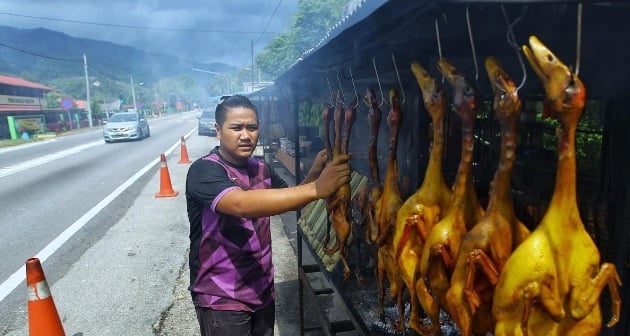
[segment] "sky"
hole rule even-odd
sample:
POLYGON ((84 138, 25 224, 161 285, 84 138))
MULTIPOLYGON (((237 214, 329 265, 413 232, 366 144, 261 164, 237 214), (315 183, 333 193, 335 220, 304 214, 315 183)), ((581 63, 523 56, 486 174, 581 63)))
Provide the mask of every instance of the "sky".
POLYGON ((95 0, 0 0, 0 24, 17 28, 44 28, 65 33, 71 36, 111 42, 135 47, 150 52, 173 54, 193 62, 204 63, 220 62, 239 67, 247 67, 252 62, 252 40, 255 54, 261 51, 267 43, 280 33, 288 31, 292 25, 298 0, 95 0), (119 26, 131 26, 140 28, 124 28, 119 26))

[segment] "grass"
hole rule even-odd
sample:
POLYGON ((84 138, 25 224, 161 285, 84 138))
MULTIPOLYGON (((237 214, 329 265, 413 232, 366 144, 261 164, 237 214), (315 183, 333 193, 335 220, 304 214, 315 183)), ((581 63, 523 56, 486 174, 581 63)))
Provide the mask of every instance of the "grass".
POLYGON ((24 144, 36 142, 41 141, 46 139, 44 138, 32 138, 28 139, 24 139, 10 140, 12 139, 4 140, 0 140, 0 148, 7 147, 16 146, 24 144))
MULTIPOLYGON (((48 132, 50 133, 41 134, 35 138, 32 137, 28 139, 18 139, 14 140, 10 139, 4 139, 0 140, 0 148, 7 147, 18 146, 24 144, 32 143, 46 140, 47 139, 56 137, 56 133, 48 132)), ((61 136, 75 134, 95 130, 99 130, 103 128, 100 124, 99 126, 95 126, 91 128, 87 127, 72 130, 62 133, 61 136)))

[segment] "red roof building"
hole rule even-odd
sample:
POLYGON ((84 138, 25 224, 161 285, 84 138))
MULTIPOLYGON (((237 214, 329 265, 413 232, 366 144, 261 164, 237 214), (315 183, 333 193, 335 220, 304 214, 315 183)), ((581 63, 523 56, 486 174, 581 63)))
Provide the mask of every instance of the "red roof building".
POLYGON ((17 114, 26 113, 31 113, 34 111, 40 111, 48 109, 48 104, 46 98, 45 93, 56 90, 42 84, 32 82, 21 78, 8 76, 4 75, 0 75, 0 112, 9 112, 17 114))
POLYGON ((42 84, 31 82, 22 78, 12 77, 0 74, 0 85, 4 85, 16 87, 22 87, 26 88, 39 89, 47 91, 54 91, 54 89, 49 87, 42 84))

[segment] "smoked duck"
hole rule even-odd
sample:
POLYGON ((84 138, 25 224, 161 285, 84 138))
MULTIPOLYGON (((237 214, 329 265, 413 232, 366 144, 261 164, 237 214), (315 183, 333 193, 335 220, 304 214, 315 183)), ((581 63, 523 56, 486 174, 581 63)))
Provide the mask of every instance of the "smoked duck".
POLYGON ((473 131, 477 108, 477 93, 472 84, 449 63, 442 57, 438 62, 438 69, 453 89, 453 102, 456 114, 460 117, 462 134, 461 157, 454 183, 451 205, 437 224, 433 227, 423 247, 420 266, 421 278, 416 284, 416 289, 420 303, 431 320, 434 334, 441 334, 439 319, 439 307, 448 310, 446 302, 446 292, 450 286, 450 278, 461 243, 463 236, 473 225, 477 223, 483 214, 483 210, 479 203, 473 184, 471 169, 472 164, 474 144, 473 131))
POLYGON ((397 212, 402 204, 402 198, 400 194, 398 183, 398 176, 397 149, 399 128, 402 121, 402 114, 398 94, 395 89, 391 89, 389 96, 391 108, 387 117, 387 121, 390 131, 389 138, 388 161, 383 190, 381 196, 375 205, 375 221, 378 232, 376 239, 377 251, 377 290, 379 315, 383 320, 384 283, 386 277, 389 283, 390 298, 396 299, 399 316, 399 320, 393 324, 396 331, 405 330, 404 317, 404 308, 402 302, 402 294, 404 286, 395 261, 395 252, 393 248, 393 235, 397 212))
POLYGON ((445 89, 416 61, 411 64, 412 71, 420 87, 424 102, 424 105, 432 120, 433 138, 429 159, 423 182, 419 189, 407 199, 398 210, 394 235, 394 249, 396 253, 396 259, 400 274, 409 292, 411 313, 409 320, 409 328, 419 333, 425 332, 420 317, 420 308, 415 288, 420 272, 420 261, 423 245, 432 228, 439 220, 451 203, 451 190, 445 181, 442 170, 442 164, 444 149, 444 120, 447 104, 447 97, 445 89))
POLYGON ((516 125, 521 109, 521 104, 516 85, 502 68, 496 58, 488 57, 484 63, 494 93, 493 108, 501 129, 501 145, 499 162, 491 186, 488 206, 482 220, 464 235, 446 298, 451 316, 458 325, 462 336, 483 335, 493 330, 491 310, 494 287, 498 281, 498 277, 513 249, 529 235, 529 231, 522 222, 516 218, 511 192, 511 176, 516 150, 516 125))
MULTIPOLYGON (((329 236, 326 237, 325 244, 325 251, 327 255, 332 255, 338 251, 344 268, 343 277, 343 282, 350 278, 351 272, 347 259, 348 255, 347 243, 351 232, 350 218, 351 206, 351 190, 349 182, 340 187, 335 193, 326 199, 326 208, 329 214, 328 223, 332 224, 336 237, 335 245, 331 248, 327 248, 329 236)), ((338 94, 336 105, 334 111, 334 122, 335 138, 332 156, 333 158, 339 155, 347 155, 351 129, 356 117, 356 101, 352 102, 347 108, 345 114, 345 124, 343 136, 342 135, 342 104, 340 94, 338 94)), ((323 120, 325 125, 330 121, 326 112, 323 120)), ((325 147, 329 148, 328 143, 325 147)), ((325 133, 325 137, 328 139, 325 133)))
POLYGON ((380 199, 383 192, 380 176, 380 171, 377 152, 377 148, 381 119, 381 112, 373 88, 368 88, 366 93, 365 100, 369 107, 368 120, 370 127, 369 147, 368 152, 369 176, 368 183, 370 188, 368 198, 368 211, 366 233, 367 241, 371 243, 376 244, 379 232, 376 222, 375 208, 380 199))
POLYGON ((585 103, 585 88, 581 80, 536 37, 531 35, 528 45, 523 46, 523 50, 530 64, 543 84, 545 91, 545 109, 544 114, 556 119, 560 125, 556 132, 558 140, 558 160, 556 178, 552 199, 541 221, 536 228, 513 252, 500 275, 494 294, 492 312, 495 323, 494 336, 515 335, 599 335, 602 321, 599 299, 604 287, 609 286, 612 302, 612 317, 607 326, 613 326, 619 320, 621 300, 617 289, 621 282, 615 266, 610 263, 600 264, 600 255, 597 247, 583 225, 577 205, 576 184, 575 131, 585 103))

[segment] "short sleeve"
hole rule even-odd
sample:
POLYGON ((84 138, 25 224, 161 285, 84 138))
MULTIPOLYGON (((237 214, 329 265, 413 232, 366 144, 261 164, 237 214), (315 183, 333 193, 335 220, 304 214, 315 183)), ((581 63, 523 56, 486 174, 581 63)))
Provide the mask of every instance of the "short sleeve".
POLYGON ((226 189, 235 187, 234 182, 230 180, 226 171, 222 166, 215 162, 207 160, 199 159, 192 164, 188 172, 186 184, 186 195, 187 197, 204 206, 211 205, 215 198, 226 189))

